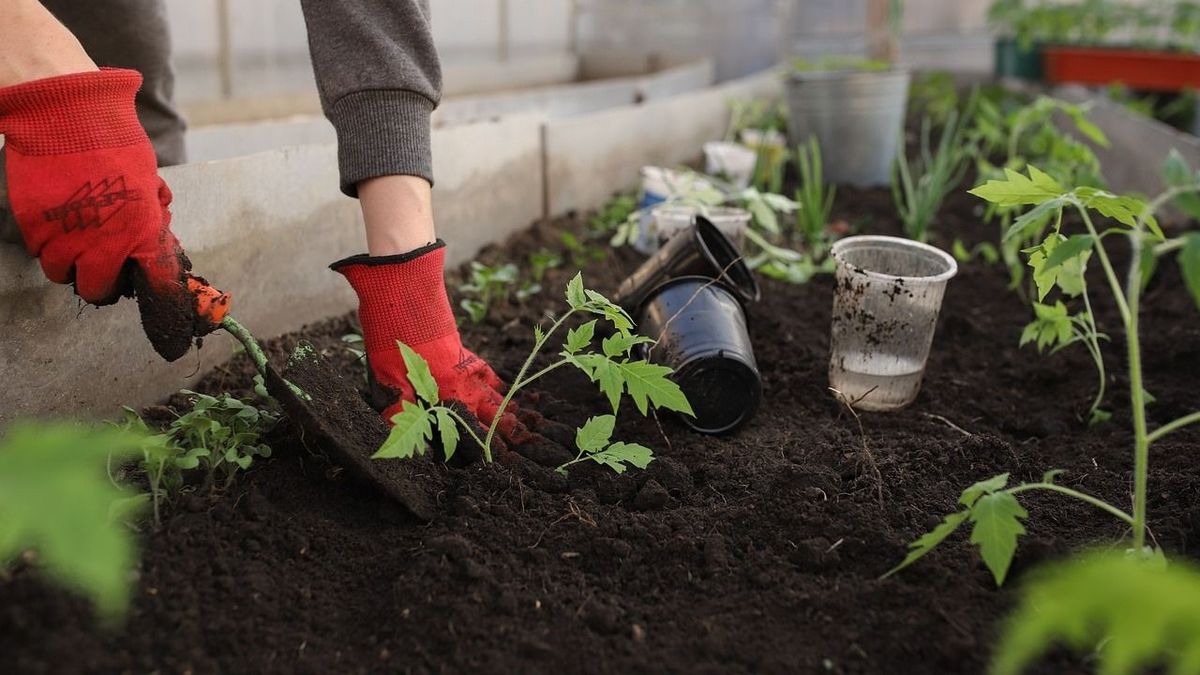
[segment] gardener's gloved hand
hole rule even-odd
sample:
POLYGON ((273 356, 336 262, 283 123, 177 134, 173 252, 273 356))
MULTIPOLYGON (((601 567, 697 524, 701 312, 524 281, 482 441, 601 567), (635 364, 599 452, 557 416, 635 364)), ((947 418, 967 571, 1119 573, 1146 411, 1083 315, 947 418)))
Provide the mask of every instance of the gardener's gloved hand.
MULTIPOLYGON (((439 240, 432 244, 402 255, 375 257, 364 255, 353 256, 333 263, 330 268, 346 277, 359 297, 359 314, 369 366, 375 382, 392 392, 383 416, 388 420, 400 410, 402 400, 414 401, 414 395, 397 342, 404 342, 427 361, 443 401, 462 403, 486 428, 495 418, 502 402, 501 390, 503 385, 489 365, 462 345, 444 283, 445 243, 439 240)), ((515 415, 515 406, 502 413, 499 432, 506 442, 517 444, 525 442, 530 435, 515 415)))
POLYGON ((186 353, 193 339, 216 328, 197 314, 197 299, 187 280, 190 263, 169 228, 171 192, 158 175, 154 150, 135 113, 134 98, 141 84, 141 75, 132 70, 106 69, 48 78, 0 88, 0 134, 4 134, 9 204, 30 255, 37 257, 47 278, 56 283, 72 283, 81 299, 100 306, 137 291, 144 329, 157 352, 170 362, 186 353))

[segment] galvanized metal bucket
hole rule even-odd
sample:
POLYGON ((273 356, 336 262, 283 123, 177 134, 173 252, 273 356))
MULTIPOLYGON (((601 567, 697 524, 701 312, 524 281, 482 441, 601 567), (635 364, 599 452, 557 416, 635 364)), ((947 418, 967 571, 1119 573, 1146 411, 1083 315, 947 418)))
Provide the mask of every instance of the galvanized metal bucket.
POLYGON ((886 71, 822 71, 792 73, 788 79, 789 137, 793 146, 804 142, 815 134, 821 146, 826 178, 833 183, 847 183, 866 187, 890 184, 891 168, 896 157, 906 110, 911 73, 905 68, 896 67, 886 71))

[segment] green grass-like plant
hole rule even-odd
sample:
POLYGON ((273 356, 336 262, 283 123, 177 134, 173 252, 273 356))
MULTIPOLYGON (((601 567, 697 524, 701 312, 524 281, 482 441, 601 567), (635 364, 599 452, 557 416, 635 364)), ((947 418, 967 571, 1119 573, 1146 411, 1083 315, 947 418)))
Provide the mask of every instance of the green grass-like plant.
POLYGON ((974 147, 967 139, 967 124, 974 108, 974 103, 969 103, 962 115, 956 109, 949 113, 942 128, 936 148, 931 146, 933 119, 927 115, 921 122, 919 156, 915 161, 909 162, 902 144, 898 146, 896 161, 893 166, 892 189, 894 201, 906 234, 911 239, 924 242, 928 239, 929 229, 947 197, 962 181, 975 153, 974 147))

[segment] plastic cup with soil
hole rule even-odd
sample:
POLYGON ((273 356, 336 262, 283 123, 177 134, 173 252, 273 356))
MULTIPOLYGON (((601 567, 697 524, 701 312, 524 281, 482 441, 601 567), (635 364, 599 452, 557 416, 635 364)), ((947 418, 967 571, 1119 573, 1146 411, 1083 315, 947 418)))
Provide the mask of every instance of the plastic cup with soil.
POLYGON ((681 387, 696 415, 683 418, 690 427, 705 434, 719 434, 731 432, 746 423, 757 409, 762 393, 761 381, 747 329, 743 307, 733 291, 714 279, 700 276, 689 276, 670 280, 656 288, 638 314, 638 331, 657 341, 644 350, 648 361, 673 368, 671 378, 681 387))
POLYGON ((651 166, 645 166, 640 169, 641 181, 641 192, 638 208, 641 212, 638 235, 633 244, 634 249, 646 255, 651 255, 658 249, 659 241, 655 234, 654 219, 652 212, 654 207, 675 197, 684 195, 691 192, 712 190, 713 186, 706 180, 670 168, 651 166))
POLYGON ((760 288, 752 272, 746 264, 740 250, 705 216, 696 216, 694 223, 661 247, 656 254, 646 261, 620 285, 613 300, 633 315, 637 313, 652 293, 665 282, 678 277, 697 276, 720 280, 745 302, 756 302, 760 296, 760 288))
POLYGON ((745 245, 745 233, 750 224, 751 214, 744 209, 728 207, 714 207, 700 208, 691 206, 672 204, 665 204, 654 208, 652 212, 655 223, 655 228, 660 246, 677 234, 688 229, 700 215, 704 216, 736 246, 740 248, 745 245))
POLYGON ((749 186, 759 156, 756 151, 741 144, 721 141, 707 142, 703 147, 706 160, 706 174, 724 177, 741 190, 749 186))
POLYGON ((907 239, 883 236, 857 236, 844 239, 833 245, 832 254, 836 262, 836 285, 833 306, 829 383, 842 400, 859 410, 888 411, 904 407, 914 400, 920 388, 946 285, 957 272, 957 265, 953 257, 934 247, 907 239))

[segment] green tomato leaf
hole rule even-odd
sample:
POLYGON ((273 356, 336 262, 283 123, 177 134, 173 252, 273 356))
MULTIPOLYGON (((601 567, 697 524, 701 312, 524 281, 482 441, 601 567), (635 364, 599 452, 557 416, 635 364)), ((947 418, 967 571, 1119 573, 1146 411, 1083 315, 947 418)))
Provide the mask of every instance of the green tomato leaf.
POLYGON ((1043 272, 1054 270, 1068 261, 1082 256, 1092 249, 1096 241, 1091 234, 1080 234, 1071 236, 1054 247, 1051 253, 1046 258, 1041 270, 1043 272))
POLYGON ((1185 242, 1177 257, 1177 261, 1187 288, 1199 308, 1200 306, 1200 232, 1190 232, 1184 235, 1185 242))
POLYGON ((447 462, 454 456, 460 437, 460 433, 454 419, 446 409, 440 408, 435 410, 436 426, 440 438, 444 456, 447 462))
POLYGON ((639 444, 620 442, 616 442, 601 451, 590 454, 589 458, 596 462, 609 467, 618 474, 624 473, 627 469, 627 464, 644 470, 654 459, 653 452, 648 448, 639 444))
POLYGON ((1041 230, 1053 215, 1061 212, 1062 207, 1066 204, 1066 200, 1061 198, 1054 198, 1039 204, 1034 208, 1015 219, 1004 235, 1005 240, 1021 237, 1032 236, 1033 232, 1041 230))
POLYGON ((622 357, 628 355, 631 349, 635 346, 640 344, 653 343, 652 339, 642 336, 630 333, 619 333, 602 340, 602 346, 604 354, 610 358, 622 357))
MULTIPOLYGON (((1147 206, 1145 201, 1136 197, 1117 195, 1101 189, 1089 187, 1082 187, 1075 190, 1083 205, 1094 210, 1127 226, 1132 227, 1136 226, 1138 217, 1146 210, 1147 206)), ((1151 225, 1151 230, 1157 230, 1157 221, 1151 225)), ((1148 226, 1154 220, 1152 216, 1147 219, 1148 226)))
POLYGON ((594 453, 603 449, 609 444, 615 425, 616 419, 614 415, 603 415, 589 418, 586 423, 576 431, 576 444, 579 450, 589 453, 594 453))
POLYGON ((1090 140, 1102 147, 1107 148, 1110 144, 1108 138, 1100 128, 1086 117, 1085 113, 1081 108, 1075 107, 1071 107, 1063 109, 1072 120, 1079 131, 1090 140))
POLYGON ((643 361, 632 361, 619 366, 629 394, 641 414, 646 415, 648 411, 648 403, 657 408, 663 408, 694 416, 694 412, 679 386, 667 377, 672 373, 670 368, 643 361))
POLYGON ((969 540, 980 547, 981 556, 993 575, 997 586, 1002 586, 1016 549, 1018 537, 1026 532, 1020 520, 1027 518, 1028 514, 1013 495, 1007 492, 993 492, 979 497, 970 510, 970 518, 974 526, 969 540))
POLYGON ((620 365, 596 354, 597 359, 592 375, 593 380, 599 384, 601 390, 608 398, 614 412, 618 409, 621 395, 625 387, 625 380, 623 371, 620 365))
POLYGON ((566 291, 566 300, 572 309, 580 309, 588 301, 584 291, 584 286, 581 271, 573 277, 568 284, 566 291))
POLYGON ((1061 197, 1067 192, 1060 184, 1048 175, 1032 165, 1028 165, 1029 176, 1027 177, 1011 169, 1004 168, 1005 180, 989 180, 984 184, 973 189, 968 192, 998 206, 1035 205, 1061 197))
POLYGON ((941 543, 961 525, 969 517, 969 511, 960 511, 946 516, 941 523, 931 531, 923 535, 909 545, 909 552, 902 562, 884 574, 881 578, 886 578, 891 576, 910 565, 928 553, 941 543))
POLYGON ((959 503, 969 509, 974 505, 980 496, 987 494, 991 494, 1006 487, 1008 483, 1009 477, 1009 473, 1004 473, 976 483, 964 489, 960 496, 959 503))
POLYGON ((588 346, 591 342, 594 336, 597 320, 592 320, 576 328, 569 330, 564 345, 566 353, 571 354, 575 354, 588 346))
POLYGON ((412 385, 417 396, 423 400, 431 404, 439 401, 439 391, 437 383, 433 377, 427 362, 417 353, 404 343, 397 341, 396 343, 401 352, 409 381, 412 385))
POLYGON ((990 672, 996 675, 1020 675, 1054 645, 1059 643, 1095 661, 1094 672, 1114 675, 1129 675, 1146 672, 1193 673, 1200 671, 1200 598, 1200 570, 1183 558, 1173 559, 1169 565, 1113 552, 1093 552, 1048 565, 1023 585, 1015 612, 1005 621, 990 672))
POLYGON ((427 448, 427 443, 432 437, 432 416, 428 410, 410 401, 403 401, 402 410, 391 418, 393 426, 387 438, 371 459, 409 458, 424 454, 427 448))
MULTIPOLYGON (((1200 174, 1193 172, 1177 149, 1172 149, 1164 165, 1163 171, 1165 183, 1170 187, 1177 188, 1189 188, 1200 186, 1200 174)), ((1177 196, 1174 201, 1175 206, 1191 219, 1200 219, 1200 194, 1196 191, 1188 191, 1177 196)))
POLYGON ((123 521, 135 518, 138 507, 147 503, 127 487, 115 485, 106 474, 106 464, 139 456, 144 433, 107 426, 96 427, 63 423, 47 424, 13 423, 0 437, 0 566, 32 548, 38 555, 32 569, 53 583, 88 597, 102 619, 114 619, 122 615, 128 606, 131 576, 136 562, 136 537, 123 521))

